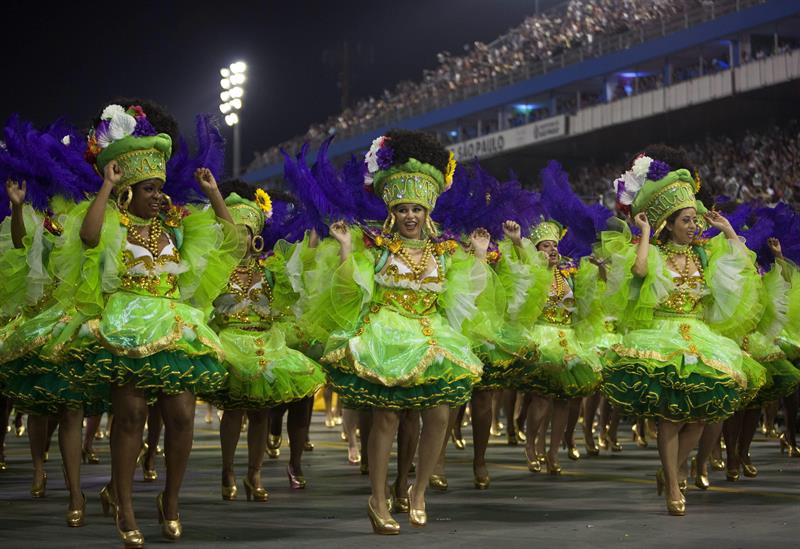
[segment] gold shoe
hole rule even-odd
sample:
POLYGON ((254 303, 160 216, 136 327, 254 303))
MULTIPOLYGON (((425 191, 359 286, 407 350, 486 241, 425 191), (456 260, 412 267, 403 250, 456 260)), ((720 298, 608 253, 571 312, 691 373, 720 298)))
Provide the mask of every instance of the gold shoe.
POLYGON ((447 479, 445 475, 431 474, 429 482, 429 487, 436 490, 441 491, 447 491, 448 487, 448 483, 447 479))
POLYGON ((685 516, 686 512, 685 502, 684 498, 679 500, 668 500, 666 503, 668 514, 674 516, 685 516))
POLYGON ((710 463, 713 471, 724 471, 726 467, 725 464, 724 460, 720 458, 716 459, 711 458, 710 463))
POLYGON ((280 447, 282 443, 282 436, 269 434, 268 439, 267 445, 267 449, 266 453, 270 459, 277 459, 280 455, 280 447))
POLYGON ((639 448, 644 448, 648 447, 648 442, 644 436, 639 432, 638 423, 634 423, 631 428, 633 435, 633 439, 636 443, 639 448))
POLYGON ((397 494, 398 490, 397 489, 398 487, 396 482, 392 485, 390 493, 394 496, 390 499, 392 505, 388 507, 390 512, 399 513, 408 513, 410 508, 410 504, 409 499, 407 495, 399 496, 397 494))
POLYGON ((397 535, 400 531, 400 527, 396 520, 392 518, 386 519, 381 518, 374 509, 372 505, 372 496, 368 500, 368 516, 375 534, 384 535, 397 535))
POLYGON ((99 464, 100 462, 99 458, 93 449, 87 449, 83 448, 82 451, 82 462, 85 464, 99 464))
POLYGON ((33 498, 44 498, 46 494, 47 475, 46 472, 43 475, 39 484, 33 484, 30 490, 30 493, 33 498))
POLYGON ((781 453, 787 452, 788 457, 800 457, 800 449, 796 446, 792 446, 786 437, 785 433, 781 433, 781 434, 778 438, 781 448, 781 453))
POLYGON ((501 422, 496 422, 498 423, 493 423, 491 427, 490 428, 490 435, 493 436, 498 437, 502 435, 503 434, 504 424, 501 422))
POLYGON ((490 477, 488 474, 484 476, 480 476, 474 473, 474 487, 479 490, 485 490, 489 488, 490 484, 490 477))
POLYGON ((427 522, 427 515, 425 509, 416 509, 411 506, 410 502, 412 501, 411 494, 414 485, 408 486, 409 510, 409 522, 412 526, 417 527, 424 527, 427 522))
POLYGON ((80 509, 76 510, 68 510, 66 514, 66 522, 68 527, 81 527, 85 525, 86 497, 82 492, 83 501, 80 509))
POLYGON ((4 458, 2 459, 0 459, 0 471, 5 471, 7 468, 7 464, 4 458))
POLYGON ((25 424, 21 424, 15 428, 15 433, 18 438, 23 436, 26 430, 25 424))
POLYGON ((567 450, 568 458, 574 461, 576 461, 580 459, 580 454, 576 446, 574 445, 570 445, 567 450))
POLYGON ((758 473, 758 469, 752 464, 749 454, 741 459, 743 475, 748 478, 753 478, 757 477, 758 473))
POLYGON ((686 492, 688 488, 688 481, 687 479, 683 479, 678 482, 678 487, 680 492, 685 495, 686 492))
POLYGON ((450 436, 451 434, 451 439, 454 445, 457 449, 461 450, 465 449, 466 443, 465 445, 465 441, 462 436, 461 438, 457 437, 456 434, 455 429, 451 429, 450 436))
POLYGON ((609 440, 609 444, 612 451, 613 452, 622 452, 623 448, 621 444, 616 440, 609 440))
POLYGON ((103 513, 105 517, 111 516, 112 511, 116 516, 116 502, 112 491, 111 482, 107 483, 100 492, 100 497, 103 513))
POLYGON ((533 473, 537 473, 541 472, 541 464, 537 456, 532 460, 528 457, 527 448, 525 450, 525 456, 527 464, 528 470, 533 473))
POLYGON ((180 539, 182 532, 182 527, 179 514, 175 520, 168 520, 166 518, 163 506, 163 491, 157 497, 157 505, 159 516, 159 522, 162 526, 162 536, 166 539, 174 541, 180 539))
POLYGON ((527 440, 526 434, 521 430, 517 429, 515 433, 516 438, 518 443, 520 444, 524 444, 527 440))
POLYGON ((726 480, 731 482, 735 482, 739 480, 740 476, 740 472, 739 472, 738 468, 736 469, 727 469, 726 472, 726 480))
POLYGON ((710 483, 708 473, 703 474, 697 466, 696 457, 692 457, 691 462, 691 475, 694 479, 695 486, 702 490, 706 490, 710 487, 710 483))
POLYGON ((144 547, 144 537, 139 529, 124 531, 120 528, 120 519, 118 509, 115 508, 115 519, 116 527, 124 545, 124 549, 140 549, 144 547))
POLYGON ((326 416, 324 423, 327 428, 332 428, 336 425, 333 417, 331 416, 326 416))
POLYGON ((551 463, 549 456, 545 454, 545 459, 546 459, 545 463, 547 470, 548 474, 555 476, 562 474, 562 469, 558 462, 554 460, 551 463))
POLYGON ((235 481, 232 485, 228 486, 224 484, 221 485, 221 491, 222 499, 226 501, 232 501, 237 498, 238 490, 235 481))
POLYGON ((244 482, 245 492, 247 501, 251 501, 251 499, 254 501, 264 502, 268 501, 269 496, 268 492, 265 488, 261 487, 255 487, 250 483, 249 479, 245 477, 244 482))
POLYGON ((145 453, 141 461, 142 465, 143 479, 144 482, 152 482, 158 479, 158 475, 157 471, 153 467, 152 469, 147 467, 147 453, 145 453))

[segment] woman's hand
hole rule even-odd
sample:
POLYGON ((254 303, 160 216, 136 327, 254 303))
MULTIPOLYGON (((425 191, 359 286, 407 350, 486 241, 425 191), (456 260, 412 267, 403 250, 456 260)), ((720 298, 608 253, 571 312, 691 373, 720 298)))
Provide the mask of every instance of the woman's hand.
POLYGON ((521 238, 521 229, 520 225, 516 221, 508 220, 503 223, 503 232, 506 238, 510 239, 514 245, 519 247, 522 243, 521 238))
POLYGON ((651 229, 646 213, 644 211, 637 214, 634 218, 634 224, 640 231, 644 235, 645 233, 649 237, 651 229))
POLYGON ((783 257, 781 245, 780 241, 776 238, 773 237, 768 239, 767 243, 772 254, 775 259, 782 259, 783 257))
POLYGON ((719 230, 730 238, 736 238, 736 234, 728 220, 717 211, 709 211, 702 215, 710 226, 719 230))
POLYGON ((480 259, 485 259, 487 254, 488 248, 490 241, 490 234, 485 228, 478 228, 471 233, 469 239, 471 247, 476 257, 480 259))
POLYGON ((349 226, 343 221, 337 221, 330 225, 330 233, 333 238, 339 242, 340 246, 349 248, 351 244, 351 240, 349 226))
POLYGON ((113 188, 122 180, 123 173, 121 168, 116 160, 109 161, 103 169, 104 185, 106 184, 113 188))
POLYGON ((5 186, 7 194, 12 205, 16 207, 21 207, 25 201, 26 193, 26 181, 23 180, 21 184, 14 180, 8 179, 5 186))
POLYGON ((209 198, 218 191, 218 186, 215 177, 209 169, 202 167, 204 168, 199 168, 195 171, 194 176, 204 194, 209 198))

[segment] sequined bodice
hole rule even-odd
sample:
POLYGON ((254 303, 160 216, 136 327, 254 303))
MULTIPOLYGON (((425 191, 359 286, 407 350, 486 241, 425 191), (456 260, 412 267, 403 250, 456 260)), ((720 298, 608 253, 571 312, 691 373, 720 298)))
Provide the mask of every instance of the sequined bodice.
POLYGON ((157 257, 154 257, 150 250, 126 239, 124 244, 123 259, 125 270, 121 277, 121 289, 135 293, 165 297, 178 298, 178 275, 183 269, 180 263, 180 254, 169 233, 165 233, 169 243, 161 249, 157 257))

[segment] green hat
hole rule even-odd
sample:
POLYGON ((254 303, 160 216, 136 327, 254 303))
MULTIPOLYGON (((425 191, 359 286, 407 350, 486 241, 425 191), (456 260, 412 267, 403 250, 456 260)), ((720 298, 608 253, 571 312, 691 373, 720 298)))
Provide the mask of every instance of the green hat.
POLYGON ((552 221, 543 221, 533 227, 530 232, 530 239, 534 246, 535 246, 544 241, 550 240, 558 243, 567 231, 560 223, 550 220, 552 221))
POLYGON ((421 205, 430 212, 434 209, 436 201, 439 195, 446 190, 444 174, 431 165, 412 158, 403 164, 379 171, 374 174, 372 184, 376 193, 386 204, 390 209, 397 204, 409 203, 421 205))
POLYGON ((708 211, 703 204, 695 198, 695 194, 699 189, 696 181, 687 169, 680 169, 668 172, 666 176, 657 181, 646 180, 632 202, 631 207, 631 212, 634 216, 643 211, 646 213, 649 222, 654 229, 653 237, 657 237, 665 226, 668 218, 674 213, 686 208, 695 208, 699 215, 708 211))
POLYGON ((269 216, 264 209, 263 203, 270 204, 270 214, 271 212, 271 203, 268 196, 262 189, 257 190, 267 196, 266 201, 259 195, 256 202, 248 200, 235 193, 230 194, 225 198, 225 203, 235 224, 246 226, 251 230, 253 235, 260 235, 269 216))
POLYGON ((149 179, 158 179, 166 182, 166 164, 171 155, 171 149, 172 143, 169 135, 161 133, 156 135, 140 137, 128 136, 115 141, 99 152, 96 159, 97 170, 101 173, 107 164, 113 160, 117 161, 122 173, 122 179, 117 186, 118 191, 124 188, 149 179))

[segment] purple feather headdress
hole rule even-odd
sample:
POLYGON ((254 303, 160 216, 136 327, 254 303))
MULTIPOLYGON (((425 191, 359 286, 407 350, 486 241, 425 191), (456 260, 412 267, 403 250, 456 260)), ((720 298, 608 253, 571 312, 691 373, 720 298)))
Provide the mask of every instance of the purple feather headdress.
POLYGON ((197 148, 195 156, 191 156, 185 139, 181 135, 179 142, 167 164, 166 179, 164 190, 172 199, 175 204, 181 204, 203 202, 207 201, 193 175, 197 169, 203 167, 208 168, 218 181, 222 174, 224 165, 225 143, 220 130, 214 123, 211 115, 206 114, 196 116, 196 136, 197 148))

